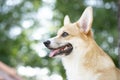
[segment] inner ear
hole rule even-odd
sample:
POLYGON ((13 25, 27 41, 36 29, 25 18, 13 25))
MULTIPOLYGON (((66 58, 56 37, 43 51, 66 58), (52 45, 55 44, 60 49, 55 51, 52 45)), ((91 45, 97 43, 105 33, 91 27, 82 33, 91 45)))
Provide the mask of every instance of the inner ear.
POLYGON ((70 19, 68 15, 67 14, 64 18, 64 25, 71 23, 70 19))
POLYGON ((87 7, 80 18, 77 23, 80 29, 86 34, 90 31, 92 24, 93 18, 93 14, 92 7, 87 7))

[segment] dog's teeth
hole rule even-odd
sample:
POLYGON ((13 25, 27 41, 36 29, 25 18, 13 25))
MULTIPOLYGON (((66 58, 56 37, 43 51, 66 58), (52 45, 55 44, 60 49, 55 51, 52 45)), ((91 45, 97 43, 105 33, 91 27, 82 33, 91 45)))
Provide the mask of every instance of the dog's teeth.
POLYGON ((65 50, 69 49, 68 48, 67 45, 64 49, 65 50))

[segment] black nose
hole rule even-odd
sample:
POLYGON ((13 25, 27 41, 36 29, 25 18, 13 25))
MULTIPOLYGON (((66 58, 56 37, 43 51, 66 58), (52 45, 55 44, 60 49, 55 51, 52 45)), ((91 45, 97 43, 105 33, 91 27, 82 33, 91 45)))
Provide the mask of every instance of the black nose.
POLYGON ((43 42, 46 47, 48 47, 50 45, 50 41, 48 40, 44 42, 43 42))

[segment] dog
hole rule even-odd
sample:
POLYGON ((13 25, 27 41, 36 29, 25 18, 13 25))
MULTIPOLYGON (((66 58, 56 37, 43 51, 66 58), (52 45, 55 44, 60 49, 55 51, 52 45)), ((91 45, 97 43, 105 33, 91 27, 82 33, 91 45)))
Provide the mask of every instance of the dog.
POLYGON ((67 79, 70 80, 120 80, 120 71, 119 69, 115 67, 115 65, 112 60, 97 44, 94 39, 92 29, 91 29, 93 18, 93 11, 92 7, 88 6, 84 11, 79 20, 73 23, 70 22, 69 16, 65 16, 64 20, 64 24, 62 28, 58 31, 57 36, 52 38, 45 41, 44 44, 47 48, 51 50, 50 54, 48 55, 51 57, 55 57, 59 56, 62 60, 63 65, 66 71, 67 79))

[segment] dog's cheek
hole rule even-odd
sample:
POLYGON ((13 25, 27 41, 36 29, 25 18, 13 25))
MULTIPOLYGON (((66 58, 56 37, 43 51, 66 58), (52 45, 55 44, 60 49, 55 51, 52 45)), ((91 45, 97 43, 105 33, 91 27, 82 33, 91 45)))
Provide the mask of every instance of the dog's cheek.
POLYGON ((71 38, 73 39, 69 40, 69 44, 70 42, 74 48, 80 47, 86 44, 82 39, 78 38, 71 38))

